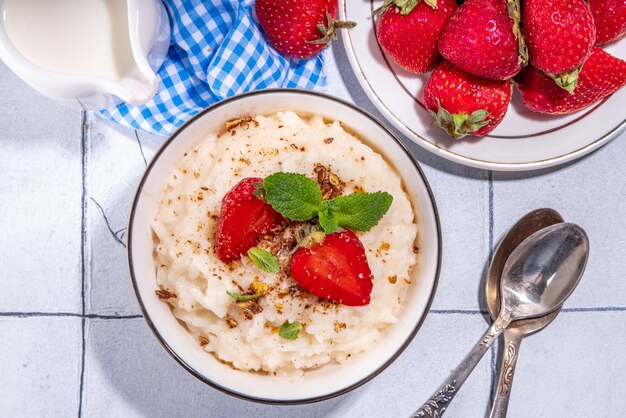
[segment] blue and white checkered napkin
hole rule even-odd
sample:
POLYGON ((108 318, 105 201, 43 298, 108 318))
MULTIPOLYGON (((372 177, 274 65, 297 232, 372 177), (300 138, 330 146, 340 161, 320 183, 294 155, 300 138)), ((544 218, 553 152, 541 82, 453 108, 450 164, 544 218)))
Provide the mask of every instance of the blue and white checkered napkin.
POLYGON ((172 38, 168 55, 157 74, 161 80, 161 85, 155 97, 145 105, 135 106, 123 103, 115 107, 99 111, 99 115, 125 126, 167 136, 189 118, 213 103, 242 92, 272 87, 304 88, 309 89, 326 84, 322 55, 308 60, 287 59, 279 55, 267 41, 253 17, 254 0, 163 0, 168 12, 172 29, 172 38))

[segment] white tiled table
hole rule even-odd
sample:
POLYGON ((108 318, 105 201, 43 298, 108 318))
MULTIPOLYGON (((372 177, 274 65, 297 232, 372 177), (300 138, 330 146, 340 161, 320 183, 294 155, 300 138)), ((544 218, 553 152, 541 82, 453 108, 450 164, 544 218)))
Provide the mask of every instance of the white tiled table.
MULTIPOLYGON (((441 159, 404 140, 423 166, 435 194, 442 221, 444 248, 443 270, 433 308, 417 337, 397 361, 371 382, 340 398, 301 407, 263 406, 229 397, 198 381, 178 365, 160 346, 143 320, 131 286, 126 263, 125 235, 131 200, 143 170, 163 139, 123 129, 87 114, 63 108, 35 93, 0 63, 0 417, 74 416, 271 417, 406 417, 427 398, 488 326, 479 300, 480 282, 493 245, 520 216, 537 207, 552 207, 587 230, 593 247, 585 277, 554 325, 523 343, 508 416, 515 418, 538 417, 622 417, 626 411, 626 219, 626 134, 584 159, 561 168, 532 173, 506 174, 466 168, 441 159)), ((448 417, 485 417, 494 382, 495 352, 491 350, 449 408, 448 417)), ((327 56, 330 73, 329 93, 351 100, 380 117, 351 72, 343 49, 338 43, 327 56)))

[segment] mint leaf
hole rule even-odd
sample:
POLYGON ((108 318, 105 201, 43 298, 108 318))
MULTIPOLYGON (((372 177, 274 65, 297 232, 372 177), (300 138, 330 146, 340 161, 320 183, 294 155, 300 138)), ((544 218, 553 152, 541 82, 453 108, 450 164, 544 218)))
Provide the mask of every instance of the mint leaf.
POLYGON ((334 218, 337 225, 349 229, 360 231, 368 231, 378 223, 388 210, 393 200, 392 196, 385 192, 376 192, 374 193, 356 193, 345 196, 340 196, 322 203, 320 213, 327 212, 334 218))
POLYGON ((246 295, 241 295, 233 292, 227 291, 226 290, 226 294, 231 297, 237 302, 242 302, 250 300, 256 299, 261 296, 260 294, 246 295))
POLYGON ((322 205, 327 207, 325 209, 318 212, 319 222, 326 235, 336 232, 339 226, 338 225, 337 220, 326 202, 323 202, 322 205))
POLYGON ((280 268, 277 257, 271 253, 263 249, 256 247, 252 247, 246 252, 255 265, 265 272, 272 273, 278 273, 280 270, 280 268))
POLYGON ((285 322, 281 327, 279 333, 281 337, 289 340, 293 340, 297 339, 299 333, 303 326, 298 322, 288 323, 290 322, 285 322))
POLYGON ((318 184, 312 180, 303 175, 292 173, 279 172, 266 177, 263 185, 265 192, 265 200, 278 212, 288 219, 296 221, 306 221, 315 217, 322 202, 322 193, 318 184))

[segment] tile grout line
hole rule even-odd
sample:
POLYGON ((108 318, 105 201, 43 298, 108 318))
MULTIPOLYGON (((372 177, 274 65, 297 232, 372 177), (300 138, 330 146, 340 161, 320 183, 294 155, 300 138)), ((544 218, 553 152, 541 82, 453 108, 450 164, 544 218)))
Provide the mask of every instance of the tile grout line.
POLYGON ((108 320, 113 319, 132 319, 143 318, 143 316, 139 314, 123 315, 113 315, 91 314, 85 314, 69 312, 0 312, 0 317, 19 318, 48 317, 68 317, 73 318, 96 319, 104 319, 108 320))
MULTIPOLYGON (((132 319, 143 318, 143 315, 139 314, 117 315, 93 314, 85 314, 70 312, 59 312, 13 311, 11 312, 0 312, 0 317, 13 317, 18 318, 41 317, 71 317, 93 319, 132 319)), ((580 307, 566 308, 562 309, 561 313, 603 312, 626 312, 626 307, 618 306, 605 306, 603 307, 580 307)), ((457 314, 464 315, 488 315, 487 311, 455 309, 433 309, 428 312, 433 314, 452 315, 457 314)))
MULTIPOLYGON (((0 318, 4 317, 11 318, 20 318, 18 319, 37 317, 67 317, 91 319, 116 320, 133 319, 144 318, 141 314, 116 315, 94 314, 84 314, 72 312, 57 312, 13 311, 11 312, 0 312, 0 318)), ((596 312, 600 313, 605 312, 626 312, 626 306, 605 306, 603 307, 580 307, 566 308, 562 309, 561 313, 581 313, 596 312)), ((437 315, 488 315, 487 311, 456 309, 433 309, 428 313, 437 315)))
MULTIPOLYGON (((494 250, 494 194, 493 171, 488 170, 488 242, 489 250, 488 259, 490 264, 492 259, 494 250)), ((495 341, 490 350, 490 365, 491 371, 490 386, 489 405, 492 405, 495 393, 496 377, 496 364, 497 358, 496 345, 499 341, 495 341)))
POLYGON ((82 338, 80 371, 79 384, 79 394, 78 417, 82 417, 83 413, 83 403, 84 381, 86 354, 86 329, 87 325, 86 310, 86 282, 85 278, 87 269, 87 208, 87 162, 88 154, 87 150, 88 144, 87 135, 88 131, 87 112, 83 110, 81 114, 81 170, 82 182, 81 205, 81 302, 81 312, 82 338))

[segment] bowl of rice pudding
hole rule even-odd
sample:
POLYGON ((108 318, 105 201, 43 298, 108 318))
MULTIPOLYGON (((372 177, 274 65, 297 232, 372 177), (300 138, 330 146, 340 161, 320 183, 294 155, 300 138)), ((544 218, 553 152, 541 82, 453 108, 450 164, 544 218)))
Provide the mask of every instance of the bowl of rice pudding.
POLYGON ((136 194, 130 218, 128 249, 131 278, 146 321, 161 344, 184 368, 206 383, 233 396, 265 403, 292 404, 319 401, 343 394, 370 380, 387 367, 411 342, 428 313, 436 289, 441 263, 441 232, 434 198, 423 172, 403 144, 380 122, 356 106, 330 96, 309 91, 280 89, 246 93, 221 102, 193 117, 164 143, 149 165, 136 194))

